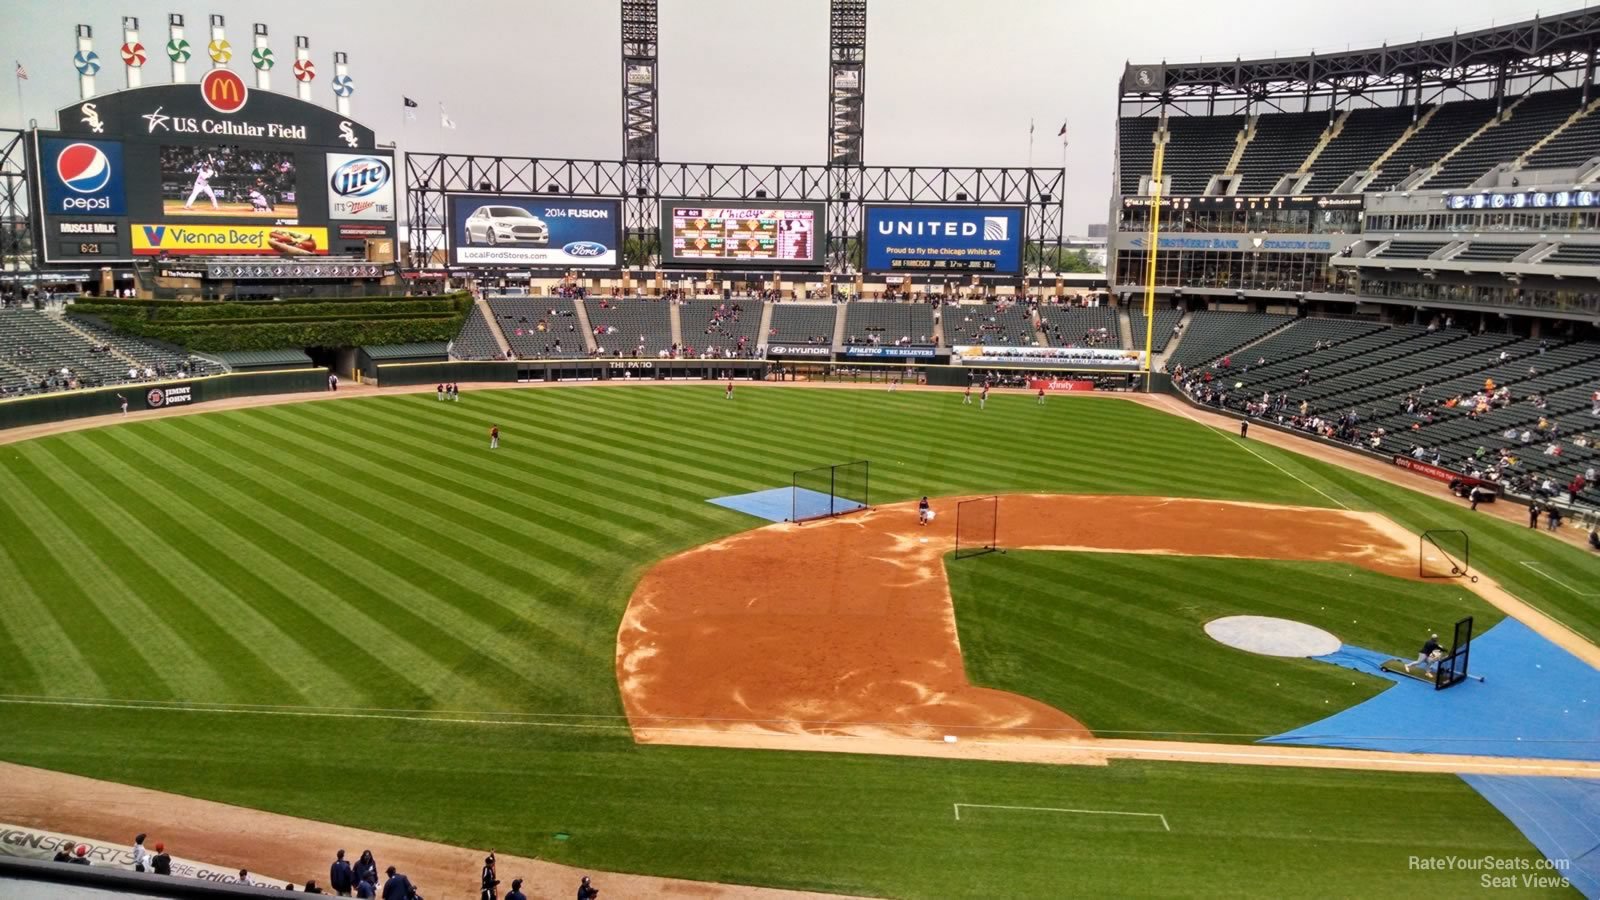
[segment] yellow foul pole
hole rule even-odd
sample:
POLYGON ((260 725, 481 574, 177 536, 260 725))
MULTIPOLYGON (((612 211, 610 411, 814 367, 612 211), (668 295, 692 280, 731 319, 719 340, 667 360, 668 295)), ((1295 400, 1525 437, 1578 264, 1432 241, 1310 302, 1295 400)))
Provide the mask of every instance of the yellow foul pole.
POLYGON ((1153 358, 1153 327, 1155 300, 1157 248, 1160 229, 1160 209, 1165 140, 1156 144, 1151 177, 1150 210, 1150 224, 1147 240, 1147 261, 1145 281, 1144 313, 1146 320, 1146 330, 1143 368, 1146 376, 1145 389, 1148 393, 1151 388, 1151 373, 1153 358))

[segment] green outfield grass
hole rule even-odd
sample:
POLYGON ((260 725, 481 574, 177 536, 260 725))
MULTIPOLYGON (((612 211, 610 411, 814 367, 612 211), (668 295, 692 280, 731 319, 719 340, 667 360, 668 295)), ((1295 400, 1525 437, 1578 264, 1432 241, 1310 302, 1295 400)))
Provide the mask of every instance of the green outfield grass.
POLYGON ((747 389, 725 403, 719 386, 485 391, 442 405, 429 394, 320 402, 129 423, 0 447, 0 695, 0 758, 370 828, 626 871, 898 896, 1091 893, 1236 896, 1453 889, 1448 875, 1407 871, 1405 857, 1430 851, 1532 855, 1532 847, 1490 806, 1455 778, 1132 764, 1090 769, 634 747, 622 726, 613 670, 617 621, 640 572, 659 557, 760 523, 706 503, 706 498, 788 484, 793 469, 870 458, 873 499, 1019 490, 1217 497, 1382 510, 1409 527, 1470 527, 1474 564, 1589 636, 1600 635, 1600 609, 1518 563, 1527 559, 1572 585, 1595 578, 1596 562, 1548 538, 1267 446, 1251 446, 1178 418, 1112 400, 1000 396, 982 413, 949 394, 747 389), (956 825, 954 802, 1160 811, 1172 821, 1170 834, 1071 817, 1026 823, 989 813, 956 825), (17 697, 270 704, 284 709, 229 713, 21 704, 17 697), (441 710, 470 711, 473 724, 403 721, 441 710), (491 423, 504 431, 502 450, 487 451, 491 423))
POLYGON ((1377 694, 1391 684, 1387 680, 1309 660, 1260 656, 1224 646, 1203 633, 1204 623, 1226 615, 1261 615, 1292 619, 1327 629, 1347 643, 1410 659, 1430 631, 1443 633, 1462 616, 1473 615, 1480 634, 1504 617, 1494 608, 1458 585, 1412 582, 1341 564, 1119 554, 1012 551, 947 562, 966 669, 972 682, 1031 696, 1074 715, 1099 735, 1129 737, 1195 739, 1248 742, 1308 724, 1377 694))

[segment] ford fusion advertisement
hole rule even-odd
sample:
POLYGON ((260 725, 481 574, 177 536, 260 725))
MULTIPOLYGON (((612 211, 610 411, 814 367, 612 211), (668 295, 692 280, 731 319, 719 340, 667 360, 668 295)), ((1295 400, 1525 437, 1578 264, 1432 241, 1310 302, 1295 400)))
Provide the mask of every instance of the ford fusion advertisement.
POLYGON ((1023 209, 1015 207, 867 206, 865 213, 865 248, 867 272, 928 273, 1020 274, 1022 267, 1023 209))
POLYGON ((550 199, 476 195, 459 195, 451 197, 452 263, 458 265, 546 266, 568 268, 620 268, 621 211, 619 201, 560 198, 550 199))

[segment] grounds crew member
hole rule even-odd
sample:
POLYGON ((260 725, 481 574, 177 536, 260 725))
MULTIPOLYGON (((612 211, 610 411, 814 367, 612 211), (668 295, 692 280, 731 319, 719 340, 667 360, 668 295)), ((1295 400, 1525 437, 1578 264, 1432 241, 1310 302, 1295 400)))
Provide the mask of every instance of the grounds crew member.
POLYGON ((1419 651, 1416 662, 1404 665, 1405 671, 1410 672, 1412 665, 1422 665, 1426 671, 1432 671, 1434 663, 1444 655, 1436 632, 1423 644, 1419 651))
POLYGON ((342 848, 336 852, 336 860, 331 864, 328 882, 331 889, 339 896, 349 896, 354 884, 354 876, 352 866, 345 858, 345 852, 342 848))

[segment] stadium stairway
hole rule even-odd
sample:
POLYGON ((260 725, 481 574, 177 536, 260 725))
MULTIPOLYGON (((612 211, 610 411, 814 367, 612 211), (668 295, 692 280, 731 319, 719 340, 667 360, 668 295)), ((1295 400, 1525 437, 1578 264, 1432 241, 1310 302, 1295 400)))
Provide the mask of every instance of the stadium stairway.
POLYGON ((771 331, 774 309, 778 301, 764 303, 758 327, 756 344, 758 348, 765 348, 768 344, 771 331))
POLYGON ((845 337, 847 304, 836 304, 835 316, 836 315, 831 347, 832 352, 836 354, 842 352, 845 337))
POLYGON ((1157 353, 1151 364, 1151 371, 1165 371, 1166 362, 1177 350, 1183 339, 1188 333, 1190 325, 1193 320, 1193 313, 1185 310, 1178 321, 1179 327, 1179 333, 1171 339, 1162 351, 1157 353))
POLYGON ((487 325, 490 336, 494 339, 502 358, 510 358, 510 344, 506 338, 497 318, 493 313, 485 299, 480 298, 475 301, 475 306, 487 325))
POLYGON ((1123 350, 1132 349, 1132 343, 1133 327, 1130 312, 1126 309, 1121 309, 1118 314, 1119 332, 1119 345, 1123 350))
MULTIPOLYGON (((67 316, 57 314, 53 316, 58 324, 66 330, 81 338, 87 346, 103 343, 100 339, 90 334, 72 322, 67 316)), ((109 347, 110 355, 125 365, 143 368, 144 364, 112 344, 106 342, 105 346, 109 347)))
POLYGON ((598 343, 593 331, 590 320, 587 314, 586 304, 581 302, 574 302, 573 305, 580 329, 585 336, 585 349, 588 354, 594 354, 598 347, 598 343))
POLYGON ((673 344, 680 348, 685 347, 682 324, 681 307, 680 303, 668 303, 668 310, 670 326, 670 333, 673 344))

